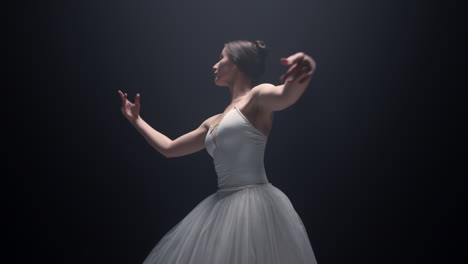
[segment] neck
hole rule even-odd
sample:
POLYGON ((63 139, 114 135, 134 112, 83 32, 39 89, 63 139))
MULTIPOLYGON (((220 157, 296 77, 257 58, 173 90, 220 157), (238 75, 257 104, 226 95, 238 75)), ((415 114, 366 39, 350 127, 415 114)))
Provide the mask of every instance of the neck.
POLYGON ((237 102, 251 91, 252 85, 252 81, 248 78, 247 78, 242 74, 238 74, 238 78, 234 78, 233 82, 229 85, 229 89, 231 93, 231 104, 237 102))

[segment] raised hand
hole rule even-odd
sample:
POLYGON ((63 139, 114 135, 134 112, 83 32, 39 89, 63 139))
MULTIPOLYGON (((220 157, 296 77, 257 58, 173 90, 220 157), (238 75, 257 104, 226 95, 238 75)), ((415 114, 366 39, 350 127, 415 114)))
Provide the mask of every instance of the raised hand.
POLYGON ((121 111, 126 118, 130 121, 134 121, 139 117, 140 109, 140 94, 138 93, 136 94, 135 99, 135 103, 130 102, 127 98, 127 93, 124 94, 122 91, 118 90, 122 100, 121 111))
POLYGON ((293 82, 297 82, 301 84, 305 81, 309 81, 314 73, 316 65, 315 61, 308 55, 302 52, 297 53, 286 58, 281 58, 280 60, 281 64, 285 66, 289 66, 288 71, 280 77, 280 82, 284 83, 286 81, 289 83, 293 82))

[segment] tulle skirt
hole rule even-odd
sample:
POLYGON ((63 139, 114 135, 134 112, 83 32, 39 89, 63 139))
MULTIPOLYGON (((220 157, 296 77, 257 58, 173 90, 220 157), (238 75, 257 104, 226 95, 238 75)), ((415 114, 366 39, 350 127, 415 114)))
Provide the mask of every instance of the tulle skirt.
POLYGON ((236 190, 222 189, 204 199, 184 218, 167 233, 156 245, 145 259, 144 264, 304 264, 316 264, 317 262, 306 231, 302 221, 292 205, 288 197, 280 190, 268 182, 264 184, 247 186, 236 190))

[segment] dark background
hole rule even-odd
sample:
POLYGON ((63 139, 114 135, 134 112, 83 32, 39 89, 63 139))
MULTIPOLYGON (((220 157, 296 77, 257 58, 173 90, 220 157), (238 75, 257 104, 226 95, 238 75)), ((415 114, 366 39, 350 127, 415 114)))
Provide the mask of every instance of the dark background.
POLYGON ((460 34, 456 34, 462 18, 449 14, 449 8, 436 1, 317 0, 313 1, 125 1, 82 0, 78 1, 41 1, 19 2, 7 10, 7 58, 3 93, 5 122, 3 128, 7 157, 5 169, 6 219, 11 220, 5 227, 14 263, 141 263, 160 238, 206 197, 216 191, 217 181, 211 157, 205 150, 181 158, 166 159, 149 145, 120 112, 119 89, 127 93, 132 102, 137 92, 142 96, 141 116, 154 128, 173 139, 195 129, 208 117, 223 111, 230 101, 229 88, 214 86, 212 71, 225 42, 238 39, 265 40, 271 51, 262 81, 280 85, 278 78, 286 69, 278 60, 303 50, 317 61, 317 71, 306 92, 295 105, 277 113, 265 154, 265 166, 269 180, 289 197, 306 226, 318 263, 451 263, 462 255, 452 245, 465 229, 458 215, 464 210, 461 200, 463 165, 454 161, 463 155, 462 139, 457 138, 465 121, 455 91, 465 89, 451 69, 463 67, 460 34))

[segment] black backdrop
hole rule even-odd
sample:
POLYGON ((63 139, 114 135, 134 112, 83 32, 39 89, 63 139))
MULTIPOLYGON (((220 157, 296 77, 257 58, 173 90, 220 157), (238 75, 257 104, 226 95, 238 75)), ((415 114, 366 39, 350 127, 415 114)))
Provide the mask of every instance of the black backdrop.
MULTIPOLYGON (((448 34, 456 17, 448 17, 447 8, 434 1, 314 1, 211 1, 83 0, 22 2, 8 10, 7 67, 3 92, 6 120, 3 126, 7 155, 5 183, 8 219, 14 220, 6 227, 15 263, 34 261, 49 263, 140 263, 162 236, 206 197, 216 191, 216 176, 211 158, 205 150, 184 157, 167 159, 150 147, 121 114, 118 90, 126 91, 133 102, 136 92, 142 95, 141 116, 154 128, 173 139, 196 128, 206 118, 223 111, 230 99, 228 88, 214 86, 212 71, 225 42, 238 39, 264 40, 271 49, 266 71, 261 81, 279 84, 278 78, 287 69, 278 60, 301 50, 317 61, 317 71, 306 92, 296 104, 276 114, 265 155, 265 166, 269 180, 287 195, 304 222, 319 263, 448 263, 456 256, 446 245, 455 236, 451 227, 460 220, 448 213, 462 208, 458 198, 461 185, 456 181, 447 182, 452 157, 462 153, 458 145, 450 145, 461 122, 451 123, 446 115, 455 116, 459 108, 447 94, 448 87, 458 85, 446 75, 455 58, 448 55, 457 39, 448 34)), ((463 173, 456 170, 454 180, 461 180, 463 173)))

